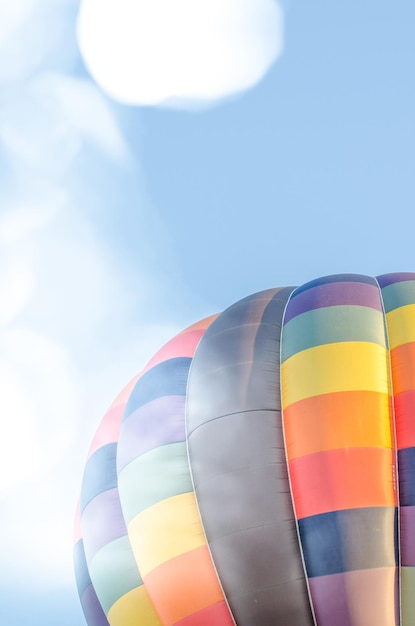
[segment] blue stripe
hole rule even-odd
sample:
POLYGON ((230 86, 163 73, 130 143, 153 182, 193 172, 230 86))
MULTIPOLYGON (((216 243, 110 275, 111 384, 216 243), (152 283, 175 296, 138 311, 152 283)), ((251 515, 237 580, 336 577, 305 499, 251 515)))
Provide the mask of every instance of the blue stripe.
POLYGON ((349 571, 383 567, 393 567, 397 562, 397 510, 391 507, 370 507, 372 508, 349 509, 312 516, 298 520, 301 541, 308 577, 314 577, 330 575, 349 571), (393 539, 394 550, 391 551, 391 539, 393 539))
POLYGON ((402 282, 390 284, 382 289, 382 296, 384 304, 385 313, 387 313, 398 308, 409 305, 414 304, 415 300, 415 274, 414 276, 414 280, 409 280, 402 282))
POLYGON ((315 279, 315 280, 308 282, 301 286, 296 289, 292 295, 293 298, 300 293, 312 288, 322 285, 327 284, 345 282, 354 282, 367 284, 372 285, 378 287, 376 280, 373 278, 368 276, 357 274, 339 274, 337 275, 331 275, 315 279))
POLYGON ((399 450, 398 451, 398 464, 400 492, 400 506, 415 506, 415 482, 413 478, 415 475, 415 447, 411 447, 399 450))
POLYGON ((82 538, 74 545, 74 565, 76 581, 79 596, 81 597, 88 586, 92 584, 88 568, 82 538))
POLYGON ((187 357, 179 357, 164 361, 152 368, 141 377, 137 382, 130 396, 123 415, 123 421, 136 410, 145 404, 163 396, 176 395, 186 395, 186 390, 189 370, 192 359, 187 357))
POLYGON ((108 621, 96 594, 94 587, 91 584, 85 591, 81 599, 81 604, 88 626, 110 626, 108 621))
POLYGON ((101 446, 89 459, 86 465, 83 478, 80 501, 81 513, 90 501, 99 494, 110 489, 116 488, 118 483, 117 478, 116 460, 117 442, 101 446))
POLYGON ((378 276, 377 280, 381 288, 385 287, 392 284, 406 281, 415 279, 415 274, 408 272, 402 272, 400 273, 391 273, 378 276))

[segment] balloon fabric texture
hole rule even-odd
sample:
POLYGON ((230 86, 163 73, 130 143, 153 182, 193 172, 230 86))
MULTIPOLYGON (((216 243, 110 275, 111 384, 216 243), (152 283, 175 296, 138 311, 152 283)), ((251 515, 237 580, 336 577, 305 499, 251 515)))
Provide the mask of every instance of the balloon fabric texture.
POLYGON ((251 295, 218 314, 194 324, 167 343, 116 399, 97 429, 85 466, 75 530, 75 572, 81 602, 88 626, 347 626, 413 626, 415 622, 415 273, 394 273, 374 278, 356 274, 327 276, 298 287, 275 288, 251 295))

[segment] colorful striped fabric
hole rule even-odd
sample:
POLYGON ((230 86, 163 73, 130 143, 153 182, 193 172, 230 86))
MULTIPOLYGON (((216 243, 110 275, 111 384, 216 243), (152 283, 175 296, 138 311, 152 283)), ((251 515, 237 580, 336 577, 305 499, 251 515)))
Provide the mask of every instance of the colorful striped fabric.
POLYGON ((401 589, 401 598, 402 626, 410 626, 415 624, 415 465, 415 274, 407 273, 382 275, 378 279, 382 290, 390 348, 390 352, 398 458, 400 534, 401 589))
POLYGON ((357 624, 383 626, 395 624, 395 596, 397 527, 396 522, 396 489, 393 481, 395 459, 389 359, 381 296, 376 280, 362 276, 343 276, 316 280, 295 291, 287 307, 282 334, 282 362, 281 369, 283 416, 291 489, 314 612, 318 626, 350 626, 357 624))
POLYGON ((120 626, 199 625, 211 623, 226 626, 233 624, 214 569, 198 514, 187 458, 185 439, 184 402, 188 371, 196 345, 214 316, 192 326, 163 347, 144 369, 119 396, 104 418, 92 443, 84 474, 75 542, 75 563, 79 594, 88 623, 94 626, 120 626))
POLYGON ((89 626, 385 626, 411 626, 415 625, 415 326, 415 274, 403 273, 372 277, 349 274, 322 277, 296 288, 271 289, 246 297, 219 314, 189 327, 163 347, 109 408, 94 437, 86 463, 75 527, 75 569, 80 600, 89 626))
POLYGON ((162 624, 168 626, 176 625, 191 626, 203 622, 226 626, 233 624, 214 569, 199 516, 188 463, 185 426, 185 399, 188 374, 194 350, 204 329, 191 329, 186 333, 193 338, 191 354, 183 355, 183 336, 178 337, 168 358, 152 366, 138 381, 127 403, 120 435, 118 455, 119 488, 131 545, 141 576, 162 624))
POLYGON ((117 398, 104 417, 91 445, 84 473, 79 510, 78 540, 75 547, 76 558, 75 565, 81 601, 88 623, 93 626, 138 626, 140 613, 148 616, 147 622, 148 626, 159 626, 160 623, 150 601, 134 559, 129 540, 119 497, 116 468, 116 456, 120 427, 126 401, 136 382, 135 378, 117 398))

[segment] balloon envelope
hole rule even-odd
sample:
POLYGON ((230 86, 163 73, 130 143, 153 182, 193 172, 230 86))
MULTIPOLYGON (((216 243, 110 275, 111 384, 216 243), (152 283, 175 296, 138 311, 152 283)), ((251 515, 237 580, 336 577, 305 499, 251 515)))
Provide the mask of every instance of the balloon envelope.
POLYGON ((219 314, 189 327, 164 346, 118 397, 103 418, 91 446, 85 468, 75 533, 75 569, 80 599, 89 626, 271 626, 409 626, 415 624, 415 306, 415 274, 405 273, 373 277, 345 274, 320 278, 299 287, 272 289, 246 297, 219 314))

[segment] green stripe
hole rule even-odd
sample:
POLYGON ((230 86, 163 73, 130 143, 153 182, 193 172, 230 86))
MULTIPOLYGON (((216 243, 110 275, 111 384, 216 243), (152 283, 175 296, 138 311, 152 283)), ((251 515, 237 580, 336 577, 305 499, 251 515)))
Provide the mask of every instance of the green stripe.
POLYGON ((385 340, 384 321, 382 313, 370 307, 355 305, 336 305, 311 310, 294 317, 284 327, 284 340, 282 344, 282 362, 298 352, 321 345, 340 342, 359 341, 372 342, 385 347, 385 340))
POLYGON ((128 536, 124 536, 107 544, 95 554, 89 566, 90 576, 94 587, 105 614, 107 614, 113 604, 124 595, 133 589, 143 585, 131 548, 128 536))
POLYGON ((415 281, 402 281, 404 282, 394 283, 385 287, 381 290, 386 314, 387 313, 397 308, 415 303, 415 281))
POLYGON ((160 501, 183 493, 192 492, 193 488, 190 474, 186 442, 180 442, 164 445, 156 448, 141 455, 129 464, 120 472, 118 486, 126 525, 139 513, 160 501))
POLYGON ((415 567, 401 567, 401 599, 402 621, 402 626, 413 626, 415 623, 415 596, 414 592, 415 584, 415 567))

